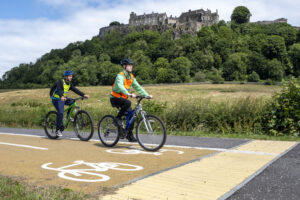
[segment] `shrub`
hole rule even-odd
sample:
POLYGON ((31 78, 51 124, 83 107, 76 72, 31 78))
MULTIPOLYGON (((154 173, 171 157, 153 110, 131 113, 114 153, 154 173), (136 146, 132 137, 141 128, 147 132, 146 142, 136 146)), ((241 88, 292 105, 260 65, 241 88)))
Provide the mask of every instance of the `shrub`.
POLYGON ((248 81, 251 82, 258 82, 260 79, 259 75, 254 71, 248 76, 248 81))
POLYGON ((264 117, 264 125, 266 132, 272 135, 295 135, 299 136, 300 126, 300 84, 299 80, 292 79, 288 82, 284 83, 281 92, 273 96, 272 100, 267 106, 267 110, 264 117))
POLYGON ((200 71, 196 73, 195 76, 195 81, 200 82, 204 82, 206 78, 206 75, 202 72, 200 71))

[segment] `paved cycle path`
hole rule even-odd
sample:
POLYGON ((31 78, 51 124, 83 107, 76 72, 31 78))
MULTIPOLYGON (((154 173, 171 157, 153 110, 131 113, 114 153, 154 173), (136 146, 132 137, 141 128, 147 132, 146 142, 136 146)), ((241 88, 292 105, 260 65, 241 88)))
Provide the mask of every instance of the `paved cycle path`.
MULTIPOLYGON (((86 192, 94 192, 104 187, 115 187, 116 191, 112 194, 99 197, 101 199, 226 199, 243 186, 276 160, 296 146, 297 142, 287 142, 244 140, 204 138, 184 137, 169 137, 167 145, 159 152, 155 154, 143 151, 137 144, 126 143, 118 144, 116 148, 104 148, 99 141, 82 142, 65 138, 61 140, 52 140, 44 138, 41 130, 26 130, 30 132, 36 132, 35 137, 8 133, 16 130, 0 128, 0 174, 11 176, 22 176, 29 182, 40 185, 56 185, 86 192), (190 143, 192 147, 176 145, 190 143)), ((19 133, 27 131, 20 128, 19 133)))
POLYGON ((29 182, 41 185, 57 185, 68 188, 85 192, 96 192, 99 187, 111 187, 126 183, 134 179, 148 175, 189 161, 216 152, 211 150, 200 150, 192 148, 185 149, 173 147, 168 147, 164 148, 159 152, 145 152, 136 144, 120 144, 113 148, 107 148, 102 146, 99 141, 94 141, 84 142, 76 140, 65 139, 59 140, 53 140, 38 136, 36 137, 29 137, 25 135, 20 135, 0 133, 0 173, 4 175, 13 176, 23 176, 29 182))

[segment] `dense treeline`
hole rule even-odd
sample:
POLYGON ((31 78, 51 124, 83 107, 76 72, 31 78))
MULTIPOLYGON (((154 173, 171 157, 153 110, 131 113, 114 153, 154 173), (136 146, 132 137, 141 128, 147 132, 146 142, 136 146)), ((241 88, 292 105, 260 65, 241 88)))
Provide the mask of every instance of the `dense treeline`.
MULTIPOLYGON (((276 81, 300 75, 300 31, 285 23, 261 25, 248 22, 251 15, 246 12, 248 18, 244 21, 236 19, 228 23, 222 21, 210 27, 204 27, 194 36, 186 34, 179 39, 173 40, 173 30, 171 29, 161 34, 149 30, 142 32, 133 31, 123 37, 118 31, 113 31, 105 35, 101 40, 97 37, 81 42, 72 43, 63 49, 56 49, 44 55, 34 63, 22 64, 5 73, 0 82, 0 88, 19 88, 48 87, 62 77, 63 72, 67 69, 73 70, 75 74, 74 80, 75 84, 84 86, 95 85, 109 85, 113 83, 115 76, 120 70, 119 61, 125 57, 130 57, 135 61, 134 74, 140 83, 172 83, 211 80, 215 82, 228 81, 249 81, 256 82, 262 80, 276 81)), ((233 13, 232 18, 238 16, 233 13)))

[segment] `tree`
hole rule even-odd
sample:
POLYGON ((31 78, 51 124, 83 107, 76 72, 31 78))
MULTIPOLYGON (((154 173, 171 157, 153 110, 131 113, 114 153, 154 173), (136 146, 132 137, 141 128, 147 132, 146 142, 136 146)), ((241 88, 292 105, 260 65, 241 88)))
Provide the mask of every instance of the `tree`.
POLYGON ((133 61, 134 59, 135 64, 133 68, 133 72, 134 74, 141 83, 148 83, 155 79, 156 69, 154 69, 152 65, 153 65, 149 57, 145 55, 143 51, 141 50, 137 50, 132 57, 133 61))
POLYGON ((176 71, 170 68, 166 68, 160 67, 160 69, 159 67, 157 71, 156 82, 159 83, 168 83, 177 82, 176 79, 173 79, 177 77, 176 71))
POLYGON ((262 52, 265 57, 269 59, 277 58, 278 59, 281 61, 283 60, 287 53, 285 44, 284 40, 285 39, 280 36, 274 35, 270 35, 272 36, 267 36, 267 40, 265 44, 262 47, 262 52))
POLYGON ((231 55, 230 55, 228 59, 223 65, 223 76, 227 81, 238 80, 245 80, 246 70, 246 55, 242 53, 235 53, 231 55))
POLYGON ((233 11, 233 12, 231 16, 231 21, 233 21, 238 24, 247 23, 249 22, 250 18, 252 15, 247 7, 243 6, 240 6, 236 7, 233 11))
POLYGON ((283 77, 284 73, 284 70, 282 65, 281 62, 276 59, 274 59, 270 61, 267 64, 267 70, 268 78, 270 78, 272 80, 277 81, 281 81, 283 77))
POLYGON ((268 60, 261 54, 256 52, 252 52, 248 54, 247 63, 246 61, 247 67, 247 73, 250 74, 254 71, 258 74, 261 79, 266 79, 268 78, 267 69, 267 64, 268 60))
POLYGON ((109 61, 106 61, 100 64, 100 68, 103 68, 104 70, 104 71, 101 77, 100 83, 103 85, 111 85, 113 84, 118 73, 122 70, 120 66, 121 65, 118 65, 114 64, 109 61))
POLYGON ((297 30, 293 27, 290 25, 286 23, 272 23, 274 24, 270 24, 263 26, 263 28, 265 32, 265 34, 270 35, 278 35, 284 38, 286 46, 289 46, 293 44, 297 39, 297 30))
POLYGON ((294 69, 294 73, 296 76, 300 76, 300 43, 297 43, 291 46, 289 51, 288 53, 289 55, 294 69))
POLYGON ((251 82, 258 82, 260 79, 259 75, 254 71, 248 76, 248 81, 251 82))
POLYGON ((190 76, 190 69, 192 65, 191 61, 188 58, 184 57, 179 57, 175 59, 171 62, 171 68, 176 71, 177 74, 179 78, 180 82, 184 82, 188 80, 189 80, 190 76))
POLYGON ((155 62, 153 66, 155 69, 162 68, 170 68, 170 65, 167 59, 162 57, 158 58, 155 62))
POLYGON ((209 54, 208 55, 203 53, 202 51, 195 51, 194 53, 189 56, 190 61, 191 60, 193 64, 191 68, 191 74, 193 77, 195 73, 199 71, 208 70, 210 70, 213 66, 214 62, 214 58, 213 55, 209 54))
POLYGON ((110 23, 109 26, 116 26, 120 25, 120 22, 116 21, 114 21, 110 23))

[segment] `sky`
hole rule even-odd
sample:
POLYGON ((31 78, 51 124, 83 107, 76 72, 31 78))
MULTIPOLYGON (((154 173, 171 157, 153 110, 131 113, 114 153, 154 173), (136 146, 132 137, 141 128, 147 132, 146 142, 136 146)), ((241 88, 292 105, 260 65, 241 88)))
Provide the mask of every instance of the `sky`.
POLYGON ((167 15, 178 16, 183 12, 187 12, 188 10, 209 9, 213 12, 218 11, 220 20, 230 21, 230 17, 233 11, 236 6, 246 6, 252 14, 250 21, 274 20, 278 18, 287 18, 289 24, 296 26, 300 26, 300 0, 294 0, 208 0, 114 0, 12 0, 0 0, 0 79, 5 72, 22 63, 35 63, 38 58, 54 49, 64 48, 70 43, 78 41, 84 41, 98 35, 100 27, 108 26, 111 21, 118 21, 128 25, 129 16, 132 11, 138 15, 155 12, 162 13, 166 12, 167 15))

